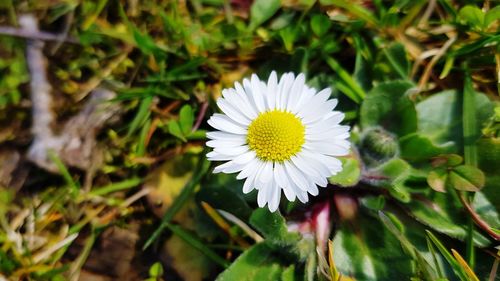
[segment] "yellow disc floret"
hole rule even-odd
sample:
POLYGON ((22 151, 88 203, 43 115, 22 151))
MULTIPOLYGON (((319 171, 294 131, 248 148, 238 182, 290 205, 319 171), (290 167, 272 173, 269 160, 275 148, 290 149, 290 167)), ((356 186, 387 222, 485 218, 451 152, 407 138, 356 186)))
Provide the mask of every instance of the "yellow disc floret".
POLYGON ((279 110, 274 110, 262 113, 249 125, 247 139, 250 149, 255 151, 258 158, 265 161, 274 161, 281 162, 287 160, 300 151, 305 141, 305 128, 301 121, 294 114, 279 110))

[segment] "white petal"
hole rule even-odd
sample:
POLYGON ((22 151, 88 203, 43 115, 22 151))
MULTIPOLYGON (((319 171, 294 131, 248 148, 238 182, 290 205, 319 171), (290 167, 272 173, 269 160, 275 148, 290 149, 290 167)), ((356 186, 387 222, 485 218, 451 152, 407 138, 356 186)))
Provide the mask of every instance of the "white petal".
POLYGON ((258 194, 257 198, 258 206, 262 208, 263 207, 265 206, 269 199, 267 198, 268 192, 265 188, 262 188, 258 190, 258 194))
POLYGON ((299 188, 303 190, 307 190, 308 183, 307 180, 302 173, 302 172, 297 169, 292 162, 288 161, 285 161, 284 164, 285 170, 290 179, 290 183, 292 180, 299 188))
POLYGON ((275 212, 278 209, 280 201, 281 195, 281 188, 280 188, 277 186, 272 186, 270 187, 271 191, 271 196, 272 197, 268 198, 269 202, 268 205, 269 209, 271 212, 275 212))
POLYGON ((286 172, 284 166, 284 164, 280 163, 275 163, 274 172, 274 177, 278 185, 283 187, 289 185, 289 183, 286 172))
POLYGON ((299 170, 301 170, 306 176, 312 178, 313 182, 323 187, 325 187, 328 183, 325 177, 324 177, 310 165, 310 163, 305 160, 300 154, 291 157, 291 160, 299 170))
POLYGON ((238 95, 240 95, 242 99, 243 99, 245 103, 244 107, 248 108, 251 113, 251 116, 250 116, 252 120, 258 116, 259 112, 253 101, 252 94, 251 92, 249 93, 246 92, 240 83, 236 82, 235 85, 235 89, 238 95))
POLYGON ((310 182, 308 188, 308 190, 307 190, 311 195, 316 196, 319 194, 319 191, 315 183, 310 182))
POLYGON ((250 175, 255 175, 258 171, 260 169, 260 165, 263 163, 257 158, 254 158, 254 159, 250 161, 246 167, 238 174, 236 178, 239 180, 245 178, 250 177, 250 175))
POLYGON ((278 87, 278 83, 276 71, 272 71, 268 80, 267 87, 266 102, 267 100, 267 108, 272 111, 275 107, 276 103, 276 99, 278 87))
POLYGON ((314 153, 305 149, 303 149, 300 153, 300 154, 309 165, 323 177, 329 177, 330 175, 330 171, 327 165, 321 162, 320 158, 319 153, 314 153))
POLYGON ((234 159, 233 161, 238 164, 246 164, 250 162, 256 158, 256 155, 254 151, 252 150, 251 150, 247 152, 242 154, 234 159))
POLYGON ((233 160, 234 161, 226 162, 231 165, 229 165, 222 170, 224 173, 229 174, 239 172, 246 166, 245 162, 244 164, 237 163, 233 160))
POLYGON ((232 147, 215 147, 213 151, 220 154, 226 155, 235 156, 235 157, 242 154, 243 153, 247 152, 249 149, 249 147, 245 145, 244 146, 232 147))
POLYGON ((240 146, 245 145, 246 142, 243 140, 209 140, 211 141, 207 141, 206 144, 209 147, 229 147, 240 146))
POLYGON ((311 142, 306 142, 303 146, 303 147, 319 153, 334 156, 344 156, 348 154, 349 154, 349 149, 335 143, 336 142, 316 141, 309 141, 311 142))
POLYGON ((288 201, 293 202, 295 201, 296 197, 296 195, 291 188, 292 187, 286 186, 284 187, 282 187, 284 194, 288 201))
POLYGON ((331 112, 336 105, 337 104, 337 100, 335 99, 333 100, 329 100, 319 105, 311 105, 311 108, 307 111, 303 111, 302 114, 302 122, 306 124, 322 119, 324 116, 331 112))
POLYGON ((268 183, 271 179, 272 181, 273 171, 273 163, 269 161, 265 161, 264 167, 261 169, 261 173, 259 174, 258 181, 262 183, 268 183))
POLYGON ((294 112, 295 109, 299 102, 302 91, 305 84, 305 75, 301 72, 296 78, 292 86, 291 87, 290 95, 287 102, 287 110, 294 112))
POLYGON ((221 154, 213 151, 208 153, 207 154, 207 159, 210 161, 224 161, 233 160, 234 158, 234 156, 227 155, 221 154))
MULTIPOLYGON (((233 120, 245 126, 247 126, 250 124, 251 120, 247 117, 241 113, 239 112, 238 107, 233 107, 228 101, 223 98, 218 98, 217 103, 218 107, 229 117, 233 120)), ((241 105, 240 108, 244 106, 246 105, 241 105)))
POLYGON ((255 189, 255 179, 256 173, 250 173, 246 179, 243 186, 242 191, 246 194, 250 192, 254 189, 255 189))
POLYGON ((217 140, 240 140, 244 141, 246 140, 246 136, 242 135, 229 133, 225 132, 217 131, 211 131, 206 133, 207 138, 217 140))
POLYGON ((252 120, 257 117, 258 114, 256 110, 253 106, 250 106, 250 104, 244 91, 239 83, 235 83, 235 86, 239 85, 239 89, 241 90, 241 93, 235 89, 226 89, 226 91, 223 90, 223 97, 234 107, 240 110, 242 113, 244 115, 251 120, 252 120))
POLYGON ((293 84, 294 78, 294 74, 292 73, 285 73, 282 78, 283 82, 280 89, 279 90, 279 94, 280 98, 279 99, 279 104, 276 106, 280 109, 285 111, 287 103, 290 93, 290 89, 293 84))
POLYGON ((242 135, 247 133, 247 130, 243 126, 238 124, 231 120, 228 116, 221 114, 215 114, 206 122, 214 128, 218 130, 230 133, 237 134, 242 134, 242 135))

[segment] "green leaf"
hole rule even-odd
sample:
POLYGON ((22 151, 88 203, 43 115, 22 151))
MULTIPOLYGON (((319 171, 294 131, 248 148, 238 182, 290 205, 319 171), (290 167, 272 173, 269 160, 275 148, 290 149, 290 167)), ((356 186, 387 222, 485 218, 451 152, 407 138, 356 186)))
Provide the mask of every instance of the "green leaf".
POLYGON ((446 171, 442 170, 435 170, 430 172, 427 178, 427 182, 432 189, 439 192, 446 192, 446 187, 447 175, 446 171))
POLYGON ((260 243, 253 246, 240 255, 230 266, 230 267, 223 272, 217 277, 216 281, 231 281, 235 280, 244 281, 275 281, 280 279, 283 269, 280 261, 271 248, 265 243, 260 243))
POLYGON ((400 79, 407 80, 409 76, 409 71, 410 65, 408 61, 406 52, 404 46, 400 43, 394 43, 387 47, 385 46, 381 48, 382 51, 387 58, 389 62, 399 76, 400 79))
POLYGON ((281 5, 281 0, 257 0, 253 2, 250 11, 250 24, 249 26, 252 30, 259 26, 266 21, 272 17, 279 9, 281 5))
MULTIPOLYGON (((463 146, 462 123, 462 103, 457 91, 444 91, 437 93, 417 104, 416 108, 418 117, 418 131, 420 135, 427 136, 436 146, 447 145, 445 146, 453 145, 452 152, 456 152, 463 146)), ((483 94, 475 94, 476 114, 475 120, 477 124, 472 140, 479 138, 481 125, 493 114, 493 106, 490 100, 483 94)))
POLYGON ((330 183, 346 187, 355 186, 359 182, 361 175, 361 165, 358 159, 351 157, 341 158, 340 159, 342 162, 342 170, 335 175, 329 178, 330 183))
POLYGON ((343 83, 350 91, 342 91, 342 89, 339 89, 351 99, 357 103, 361 102, 365 97, 365 92, 361 87, 343 67, 336 60, 329 56, 325 57, 326 62, 330 67, 338 75, 340 79, 343 83))
POLYGON ((361 213, 354 222, 341 224, 336 235, 333 239, 334 255, 333 255, 337 268, 343 275, 353 277, 357 280, 408 280, 413 271, 412 267, 411 260, 402 250, 399 242, 384 226, 380 221, 361 213))
POLYGON ((452 187, 459 190, 470 191, 478 191, 484 186, 485 182, 485 177, 483 172, 479 169, 473 166, 467 165, 462 165, 454 168, 450 173, 448 179, 448 184, 452 187))
POLYGON ((168 127, 169 133, 184 141, 186 141, 186 139, 184 135, 178 122, 174 120, 170 120, 168 123, 168 127))
POLYGON ((453 151, 453 143, 447 143, 438 145, 433 142, 430 138, 426 136, 421 133, 413 133, 405 136, 399 139, 399 143, 401 155, 402 158, 415 162, 427 161, 431 158, 440 155, 449 153, 453 151))
POLYGON ((250 218, 250 224, 258 230, 265 238, 267 240, 274 244, 279 245, 291 245, 296 244, 300 237, 299 233, 290 233, 287 228, 285 220, 279 212, 275 212, 271 213, 267 208, 260 208, 255 210, 252 214, 250 218))
POLYGON ((281 277, 281 281, 298 281, 298 278, 296 278, 295 273, 295 265, 292 264, 292 265, 286 268, 282 273, 281 277))
POLYGON ((331 20, 325 15, 323 14, 314 14, 311 19, 310 25, 312 30, 316 36, 320 37, 327 33, 332 24, 331 20))
POLYGON ((484 19, 484 28, 488 28, 493 22, 500 20, 500 6, 497 6, 487 11, 484 19))
POLYGON ((194 121, 194 112, 191 106, 189 105, 184 105, 181 109, 179 115, 179 121, 180 129, 183 135, 186 136, 190 134, 194 121))
MULTIPOLYGON (((431 191, 426 195, 421 194, 421 195, 413 197, 412 200, 404 205, 405 209, 409 212, 410 216, 414 217, 418 221, 424 224, 430 228, 436 231, 457 239, 464 241, 467 237, 467 218, 461 215, 463 207, 453 192, 443 193, 431 191)), ((478 246, 485 247, 491 243, 488 238, 476 231, 474 231, 474 244, 478 246)))
POLYGON ((407 91, 413 87, 412 83, 404 81, 394 81, 380 84, 375 87, 369 92, 360 109, 360 122, 363 128, 381 126, 399 136, 403 136, 417 131, 417 115, 414 104, 407 96, 407 91))
POLYGON ((151 113, 150 111, 150 107, 154 98, 151 96, 146 96, 148 97, 143 98, 140 103, 139 108, 136 115, 132 121, 129 128, 127 133, 127 137, 129 137, 141 126, 147 121, 151 113))
POLYGON ((485 16, 481 9, 474 5, 468 5, 464 7, 459 11, 459 18, 465 22, 473 27, 478 28, 482 28, 484 23, 484 18, 485 16))
POLYGON ((445 246, 441 243, 437 237, 429 231, 426 231, 430 239, 448 262, 453 269, 455 273, 459 276, 461 280, 465 281, 469 280, 466 275, 462 268, 459 264, 448 251, 445 246))

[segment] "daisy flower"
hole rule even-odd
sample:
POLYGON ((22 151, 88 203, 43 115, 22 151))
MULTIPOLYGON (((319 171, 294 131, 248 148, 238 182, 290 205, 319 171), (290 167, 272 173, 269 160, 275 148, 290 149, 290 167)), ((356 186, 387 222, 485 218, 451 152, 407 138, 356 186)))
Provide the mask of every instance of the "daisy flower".
POLYGON ((281 190, 289 201, 293 201, 297 198, 304 203, 308 201, 308 193, 314 196, 319 193, 318 186, 326 187, 328 183, 327 178, 341 171, 342 163, 335 157, 349 154, 349 127, 338 124, 345 118, 343 113, 333 110, 338 103, 337 99, 329 99, 332 90, 328 88, 318 92, 305 84, 305 75, 300 73, 297 77, 292 73, 285 73, 279 80, 274 70, 266 83, 253 74, 250 80, 244 79, 242 85, 236 81, 234 88, 224 89, 221 97, 217 101, 218 106, 224 114, 215 113, 207 123, 218 131, 207 132, 208 141, 206 145, 214 149, 207 156, 209 161, 228 161, 214 168, 214 173, 238 173, 237 179, 245 179, 242 192, 247 193, 254 189, 258 190, 258 206, 263 207, 267 204, 271 212, 276 211, 280 202, 281 190))

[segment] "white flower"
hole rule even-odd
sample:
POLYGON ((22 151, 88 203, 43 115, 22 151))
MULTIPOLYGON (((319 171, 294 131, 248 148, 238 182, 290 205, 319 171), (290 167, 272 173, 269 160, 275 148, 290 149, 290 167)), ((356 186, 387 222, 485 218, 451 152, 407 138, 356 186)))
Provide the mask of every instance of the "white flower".
POLYGON ((335 157, 349 154, 349 126, 338 125, 345 118, 343 113, 333 110, 337 104, 337 99, 329 99, 332 91, 328 88, 318 92, 305 84, 305 75, 300 73, 296 78, 293 73, 285 73, 278 82, 277 74, 273 70, 266 84, 253 74, 251 80, 243 79, 243 86, 236 81, 234 88, 222 90, 222 97, 217 100, 217 104, 224 114, 214 114, 207 122, 217 131, 207 132, 208 141, 206 145, 214 149, 206 155, 210 161, 228 161, 214 168, 214 173, 239 173, 236 179, 245 179, 242 192, 247 193, 254 189, 258 189, 258 205, 262 207, 268 204, 269 211, 273 212, 278 208, 282 189, 288 201, 294 201, 296 197, 303 203, 308 202, 308 193, 315 196, 319 192, 317 186, 326 187, 328 183, 327 178, 341 171, 342 163, 335 157))

